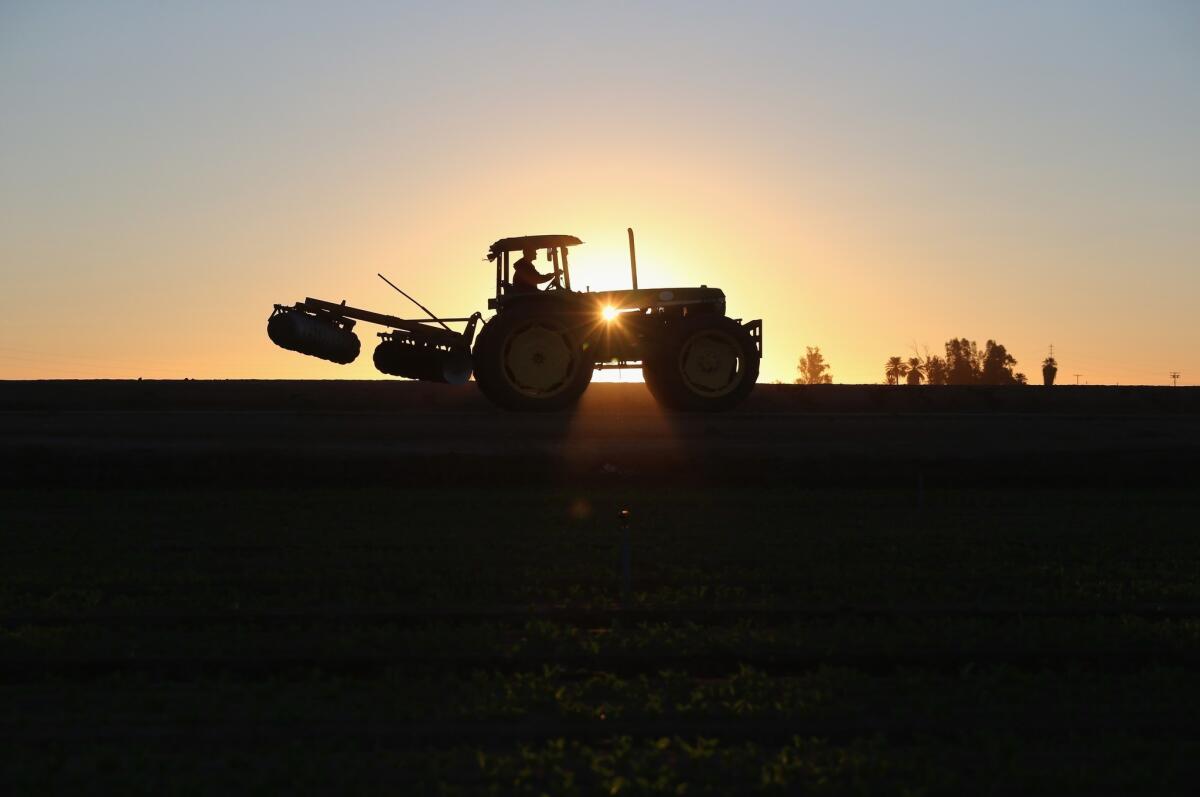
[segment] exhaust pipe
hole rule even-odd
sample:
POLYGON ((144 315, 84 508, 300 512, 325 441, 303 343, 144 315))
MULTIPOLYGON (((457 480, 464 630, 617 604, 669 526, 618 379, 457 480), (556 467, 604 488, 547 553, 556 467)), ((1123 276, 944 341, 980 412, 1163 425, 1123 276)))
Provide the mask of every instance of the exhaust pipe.
POLYGON ((632 286, 633 290, 638 290, 636 251, 635 246, 634 231, 630 228, 627 228, 631 268, 632 286))

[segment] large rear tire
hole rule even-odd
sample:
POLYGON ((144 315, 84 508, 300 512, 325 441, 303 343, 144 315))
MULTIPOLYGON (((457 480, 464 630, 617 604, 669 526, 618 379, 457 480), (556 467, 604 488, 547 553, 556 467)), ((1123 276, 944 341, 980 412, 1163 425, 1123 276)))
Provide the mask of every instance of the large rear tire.
POLYGON ((505 409, 520 411, 551 411, 564 409, 574 404, 590 383, 594 364, 585 354, 580 336, 565 316, 529 307, 511 309, 498 315, 484 327, 477 339, 473 354, 475 377, 479 388, 490 401, 505 409))
POLYGON ((741 325, 726 316, 700 315, 686 320, 670 333, 660 346, 643 363, 643 373, 648 389, 660 404, 675 410, 715 412, 727 410, 741 403, 752 390, 759 374, 760 359, 753 338, 741 325))

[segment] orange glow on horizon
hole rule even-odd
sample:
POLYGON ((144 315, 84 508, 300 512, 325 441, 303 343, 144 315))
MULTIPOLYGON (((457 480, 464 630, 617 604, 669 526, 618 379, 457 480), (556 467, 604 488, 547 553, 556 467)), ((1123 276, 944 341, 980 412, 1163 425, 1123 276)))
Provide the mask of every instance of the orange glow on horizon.
POLYGON ((686 14, 668 6, 589 9, 569 3, 528 12, 502 7, 408 13, 404 4, 372 10, 259 15, 235 5, 148 14, 30 3, 23 32, 6 43, 0 90, 9 100, 0 145, 6 188, 0 195, 0 275, 10 303, 0 318, 0 378, 212 378, 386 379, 370 363, 376 329, 360 325, 364 354, 347 367, 280 350, 264 334, 271 306, 314 297, 408 318, 423 315, 374 276, 381 271, 440 316, 458 317, 485 310, 494 285, 486 247, 501 236, 571 233, 586 242, 569 253, 573 288, 599 291, 629 288, 628 226, 636 231, 639 285, 648 289, 705 285, 724 290, 730 317, 764 320, 761 382, 792 381, 805 346, 820 346, 836 383, 880 383, 886 358, 940 350, 951 336, 1003 342, 1032 382, 1051 343, 1063 374, 1081 373, 1087 383, 1166 384, 1177 369, 1184 385, 1200 381, 1200 325, 1186 322, 1200 288, 1195 210, 1200 204, 1193 70, 1195 47, 1161 11, 1142 13, 1133 5, 1093 10, 1088 30, 1037 5, 941 13, 873 8, 870 26, 848 9, 714 8, 686 14), (537 41, 539 57, 508 57, 496 43, 537 41))

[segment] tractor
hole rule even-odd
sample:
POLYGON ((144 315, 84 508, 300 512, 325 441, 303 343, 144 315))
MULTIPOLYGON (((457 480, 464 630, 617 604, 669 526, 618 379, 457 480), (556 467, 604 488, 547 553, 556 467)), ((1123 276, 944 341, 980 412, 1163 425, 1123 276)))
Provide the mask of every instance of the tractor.
POLYGON ((480 311, 466 317, 440 318, 388 280, 389 284, 429 315, 427 319, 403 319, 313 298, 291 305, 275 305, 267 327, 270 339, 283 348, 343 364, 354 361, 361 350, 354 328, 358 321, 384 326, 373 357, 376 368, 386 374, 425 381, 463 384, 473 375, 480 390, 491 402, 505 409, 521 411, 560 410, 573 405, 588 386, 595 370, 639 367, 655 400, 671 410, 722 412, 744 401, 757 380, 762 352, 762 321, 743 322, 727 317, 724 292, 707 286, 639 289, 633 229, 628 232, 632 288, 626 291, 572 291, 568 251, 583 241, 570 235, 534 235, 499 239, 486 252, 495 269, 495 295, 486 305, 495 313, 485 321, 480 311), (544 251, 554 271, 545 289, 523 292, 513 287, 511 252, 544 251), (462 332, 451 329, 450 323, 466 324, 462 332))

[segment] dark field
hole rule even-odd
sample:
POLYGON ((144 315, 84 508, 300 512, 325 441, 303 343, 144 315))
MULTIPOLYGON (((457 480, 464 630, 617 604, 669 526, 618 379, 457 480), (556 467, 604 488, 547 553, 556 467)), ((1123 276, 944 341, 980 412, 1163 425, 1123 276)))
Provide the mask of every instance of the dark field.
MULTIPOLYGON (((373 388, 279 383, 309 405, 269 412, 251 390, 194 406, 209 386, 169 385, 132 413, 102 391, 151 389, 126 382, 53 407, 31 403, 37 386, 0 387, 6 489, 0 498, 0 754, 12 793, 72 792, 681 793, 1188 793, 1200 772, 1200 535, 1196 535, 1198 424, 1191 392, 1100 399, 1084 392, 1075 404, 950 413, 945 395, 899 412, 834 405, 804 412, 797 393, 764 391, 756 408, 716 418, 658 415, 631 386, 598 391, 575 415, 511 416, 479 406, 464 392, 446 407, 412 391, 394 414, 347 407, 373 388), (632 595, 621 600, 619 508, 631 510, 632 595)), ((977 403, 1025 400, 979 394, 977 403)))
POLYGON ((413 486, 480 487, 510 485, 609 488, 618 484, 699 487, 829 486, 910 488, 922 478, 932 486, 999 487, 1193 486, 1200 471, 1200 388, 1014 388, 759 385, 742 410, 718 415, 662 413, 641 384, 593 384, 576 412, 539 415, 505 413, 489 406, 471 384, 456 387, 405 382, 116 382, 0 382, 0 475, 6 484, 97 486, 413 486))

